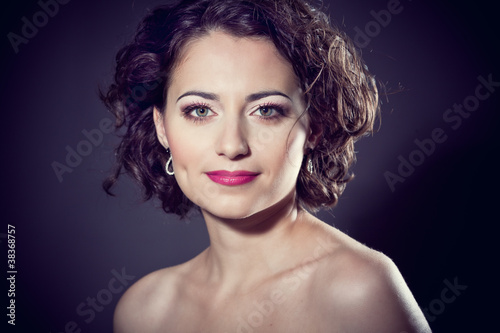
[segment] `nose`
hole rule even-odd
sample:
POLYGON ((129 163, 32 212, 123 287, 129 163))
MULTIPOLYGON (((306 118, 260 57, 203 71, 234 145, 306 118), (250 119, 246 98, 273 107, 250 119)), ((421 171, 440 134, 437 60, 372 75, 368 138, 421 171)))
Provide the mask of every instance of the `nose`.
POLYGON ((236 116, 225 119, 220 125, 219 133, 215 147, 216 153, 221 156, 225 156, 230 159, 235 159, 247 155, 249 152, 249 148, 247 140, 247 133, 244 122, 237 116, 236 116))

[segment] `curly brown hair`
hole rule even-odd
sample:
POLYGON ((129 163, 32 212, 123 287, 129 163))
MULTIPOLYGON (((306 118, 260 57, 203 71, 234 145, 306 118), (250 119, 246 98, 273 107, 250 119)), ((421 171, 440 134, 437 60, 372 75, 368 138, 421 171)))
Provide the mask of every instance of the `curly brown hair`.
POLYGON ((116 117, 116 127, 126 129, 116 150, 117 165, 113 173, 102 184, 108 194, 124 170, 142 185, 145 201, 158 196, 166 213, 174 213, 184 217, 194 204, 183 194, 174 177, 166 176, 164 167, 169 155, 157 139, 153 117, 153 109, 164 110, 171 75, 184 45, 189 41, 203 36, 215 30, 220 30, 238 37, 261 37, 271 40, 281 55, 291 63, 302 87, 312 128, 322 132, 319 142, 303 161, 296 185, 297 196, 300 206, 311 210, 334 207, 352 174, 348 171, 355 159, 354 142, 362 136, 373 131, 374 122, 380 109, 376 84, 353 44, 346 34, 331 24, 326 14, 303 0, 185 0, 175 4, 158 7, 146 16, 139 25, 134 40, 119 51, 116 57, 116 71, 113 83, 106 92, 101 92, 101 98, 107 107, 116 117), (312 161, 313 173, 307 170, 308 159, 312 161))

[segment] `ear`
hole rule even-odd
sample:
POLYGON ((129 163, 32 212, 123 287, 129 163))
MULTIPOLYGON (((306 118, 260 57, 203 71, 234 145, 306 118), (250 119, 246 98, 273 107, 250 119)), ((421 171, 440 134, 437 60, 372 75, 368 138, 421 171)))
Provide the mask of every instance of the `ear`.
POLYGON ((305 148, 314 150, 314 149, 318 144, 323 134, 323 128, 321 124, 313 122, 311 122, 309 126, 309 134, 306 143, 305 148))
POLYGON ((164 118, 160 111, 155 107, 154 106, 153 114, 157 137, 160 143, 167 149, 169 146, 166 134, 164 123, 164 118))

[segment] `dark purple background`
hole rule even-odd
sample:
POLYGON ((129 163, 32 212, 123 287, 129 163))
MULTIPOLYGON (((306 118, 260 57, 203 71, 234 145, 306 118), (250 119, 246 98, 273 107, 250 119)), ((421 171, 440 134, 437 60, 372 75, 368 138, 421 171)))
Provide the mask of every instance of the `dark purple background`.
MULTIPOLYGON (((8 332, 64 332, 65 324, 74 321, 83 332, 111 332, 113 308, 122 293, 114 294, 112 300, 88 323, 75 311, 79 304, 107 289, 115 270, 135 277, 134 281, 154 270, 186 261, 209 245, 205 227, 199 216, 186 223, 164 213, 150 203, 140 204, 138 189, 126 178, 119 185, 117 198, 106 197, 99 184, 111 167, 116 137, 104 133, 102 142, 70 173, 65 173, 61 183, 50 165, 55 161, 65 164, 66 146, 75 149, 85 137, 81 131, 96 129, 103 118, 111 118, 97 98, 97 86, 109 84, 113 69, 114 56, 121 45, 130 38, 144 12, 162 1, 91 1, 73 0, 61 7, 26 45, 21 44, 16 55, 7 38, 9 32, 20 34, 24 16, 30 20, 42 8, 33 0, 1 9, 2 60, 1 64, 2 220, 0 234, 3 310, 6 306, 7 223, 16 226, 16 262, 18 271, 16 289, 16 327, 8 327, 8 332)), ((356 176, 332 213, 322 212, 320 217, 367 245, 385 253, 396 262, 420 305, 426 307, 442 294, 445 279, 469 286, 430 323, 435 332, 490 331, 498 308, 498 290, 494 268, 498 263, 496 246, 498 183, 496 155, 499 149, 496 134, 500 90, 492 93, 456 131, 443 121, 445 111, 474 93, 480 75, 500 82, 496 9, 484 0, 462 5, 453 1, 401 0, 402 9, 362 50, 370 68, 391 93, 402 86, 404 91, 384 98, 382 125, 379 133, 358 143, 358 163, 354 169, 356 176), (442 128, 447 137, 404 183, 398 183, 392 193, 383 175, 387 171, 397 173, 399 154, 406 158, 417 148, 414 141, 428 139, 435 128, 442 128)), ((330 16, 354 38, 357 28, 364 29, 373 18, 369 13, 387 8, 388 0, 330 1, 330 16)), ((8 320, 2 312, 2 326, 8 320)))

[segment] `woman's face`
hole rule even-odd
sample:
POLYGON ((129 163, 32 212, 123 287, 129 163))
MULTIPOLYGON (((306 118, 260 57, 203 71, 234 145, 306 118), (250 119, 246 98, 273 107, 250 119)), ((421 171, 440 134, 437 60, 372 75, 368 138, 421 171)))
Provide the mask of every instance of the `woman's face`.
POLYGON ((307 116, 299 117, 305 108, 302 90, 290 64, 280 56, 273 43, 265 39, 235 37, 221 32, 212 33, 187 45, 178 64, 172 74, 172 79, 167 94, 166 109, 162 117, 155 109, 155 121, 160 142, 171 151, 176 180, 185 195, 205 212, 222 218, 237 219, 249 217, 287 199, 294 200, 296 182, 306 146, 309 129, 307 116))

